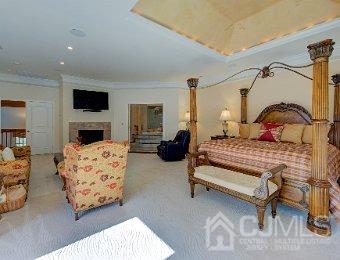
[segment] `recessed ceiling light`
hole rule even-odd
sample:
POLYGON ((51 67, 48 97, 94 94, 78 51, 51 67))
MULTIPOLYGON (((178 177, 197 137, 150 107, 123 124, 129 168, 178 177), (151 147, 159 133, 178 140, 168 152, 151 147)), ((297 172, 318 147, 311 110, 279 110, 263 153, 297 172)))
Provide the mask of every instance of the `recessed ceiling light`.
POLYGON ((14 61, 13 64, 16 65, 20 65, 23 64, 19 61, 14 61))
POLYGON ((60 61, 60 65, 64 65, 65 64, 64 61, 60 61))
POLYGON ((68 46, 67 49, 72 51, 73 49, 73 47, 72 46, 68 46))
POLYGON ((9 69, 6 71, 10 72, 13 70, 9 69))
POLYGON ((70 32, 71 34, 77 37, 85 37, 86 35, 86 33, 78 29, 71 29, 70 32))

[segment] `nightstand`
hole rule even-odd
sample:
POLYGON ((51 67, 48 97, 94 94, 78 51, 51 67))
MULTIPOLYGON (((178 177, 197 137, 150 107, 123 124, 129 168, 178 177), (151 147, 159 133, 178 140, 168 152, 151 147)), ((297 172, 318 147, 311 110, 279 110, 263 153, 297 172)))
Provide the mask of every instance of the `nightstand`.
POLYGON ((214 135, 216 136, 211 136, 211 140, 218 140, 232 138, 235 138, 230 136, 224 135, 214 135))

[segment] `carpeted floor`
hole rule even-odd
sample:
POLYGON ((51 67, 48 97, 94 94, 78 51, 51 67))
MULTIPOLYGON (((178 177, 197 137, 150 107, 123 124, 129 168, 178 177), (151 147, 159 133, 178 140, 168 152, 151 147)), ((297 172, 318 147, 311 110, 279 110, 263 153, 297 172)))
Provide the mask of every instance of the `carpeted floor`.
POLYGON ((237 200, 214 191, 207 192, 202 186, 196 186, 196 194, 194 199, 190 198, 187 180, 185 162, 163 162, 154 154, 129 154, 128 168, 126 176, 125 195, 125 203, 122 208, 116 204, 104 206, 87 212, 81 216, 80 220, 75 223, 71 207, 66 203, 65 194, 61 190, 61 183, 58 176, 54 175, 55 169, 51 155, 33 156, 29 198, 24 208, 5 214, 0 222, 0 259, 31 259, 43 255, 95 233, 134 217, 138 217, 166 243, 176 252, 171 259, 252 259, 256 258, 267 259, 339 259, 340 251, 340 234, 339 225, 332 220, 333 235, 329 238, 321 238, 310 234, 305 227, 305 213, 296 210, 279 204, 278 211, 278 218, 270 224, 270 208, 266 210, 265 231, 260 235, 255 228, 255 234, 250 234, 251 227, 256 225, 251 221, 256 212, 255 208, 251 205, 237 200), (212 251, 207 248, 205 225, 208 218, 212 219, 219 211, 229 219, 229 225, 234 225, 233 235, 227 236, 222 227, 210 236, 211 244, 215 244, 223 238, 225 243, 233 241, 234 249, 225 251, 212 251), (249 215, 245 226, 248 236, 242 232, 240 221, 244 215, 249 215))

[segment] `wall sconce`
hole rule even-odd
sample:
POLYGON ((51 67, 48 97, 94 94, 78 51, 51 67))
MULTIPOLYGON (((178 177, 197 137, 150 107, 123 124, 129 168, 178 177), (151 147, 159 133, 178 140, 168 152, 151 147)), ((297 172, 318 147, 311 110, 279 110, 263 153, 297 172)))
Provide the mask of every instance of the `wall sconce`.
POLYGON ((228 128, 228 122, 226 122, 231 120, 231 116, 230 112, 226 107, 221 113, 220 117, 220 121, 222 121, 222 125, 224 136, 227 136, 228 128))

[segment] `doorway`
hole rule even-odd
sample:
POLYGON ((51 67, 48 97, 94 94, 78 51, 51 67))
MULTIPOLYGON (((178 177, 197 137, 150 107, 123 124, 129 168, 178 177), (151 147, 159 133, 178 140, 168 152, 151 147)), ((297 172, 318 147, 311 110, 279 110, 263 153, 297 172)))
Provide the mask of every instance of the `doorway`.
POLYGON ((129 109, 129 132, 130 148, 130 152, 149 153, 153 153, 157 152, 157 147, 160 143, 162 139, 163 135, 163 104, 130 104, 129 109))
POLYGON ((23 146, 27 145, 26 132, 26 102, 24 101, 5 100, 1 100, 1 143, 4 147, 23 146))
POLYGON ((21 146, 27 145, 31 147, 31 154, 41 154, 52 153, 53 149, 53 129, 52 125, 53 111, 53 106, 51 102, 39 101, 29 101, 7 100, 1 100, 0 113, 1 144, 6 147, 21 146))

